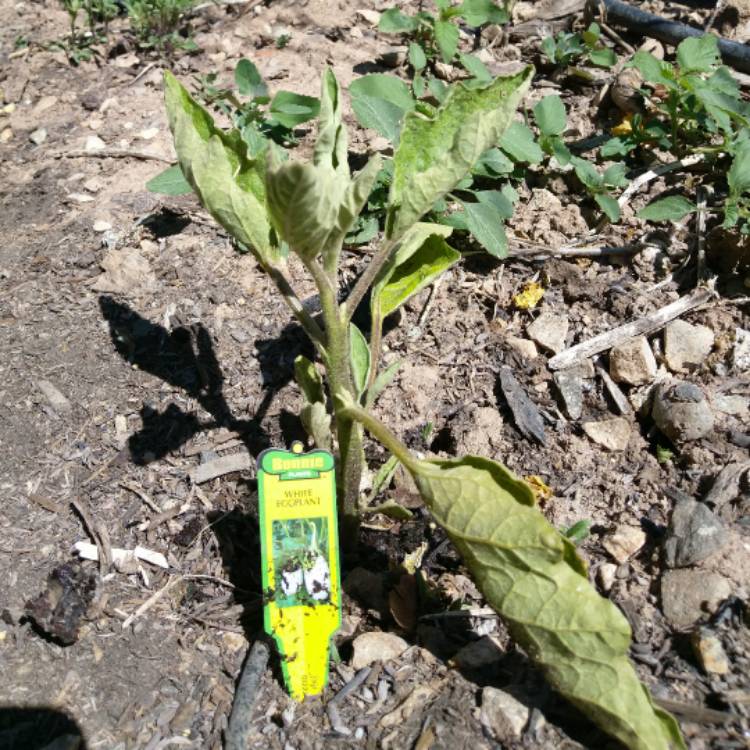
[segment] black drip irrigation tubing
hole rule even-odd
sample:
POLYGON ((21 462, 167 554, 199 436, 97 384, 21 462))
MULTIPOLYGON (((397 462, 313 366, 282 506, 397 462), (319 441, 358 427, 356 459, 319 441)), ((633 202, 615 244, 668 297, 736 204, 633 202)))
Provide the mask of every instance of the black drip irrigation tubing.
MULTIPOLYGON (((672 45, 676 45, 686 38, 704 36, 705 30, 668 20, 633 7, 619 0, 602 0, 606 11, 606 20, 608 24, 625 26, 630 30, 672 45)), ((744 73, 750 73, 750 46, 722 38, 717 36, 718 47, 724 63, 744 73)))

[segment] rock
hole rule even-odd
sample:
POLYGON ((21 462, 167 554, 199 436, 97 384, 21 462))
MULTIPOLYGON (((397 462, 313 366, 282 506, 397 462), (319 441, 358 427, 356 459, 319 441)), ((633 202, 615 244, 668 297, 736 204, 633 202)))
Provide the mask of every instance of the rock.
POLYGON ((486 666, 491 665, 500 661, 504 655, 504 651, 499 640, 495 637, 489 635, 485 635, 477 640, 470 642, 459 650, 450 661, 452 665, 465 669, 480 669, 486 666))
POLYGON ((369 666, 377 661, 386 661, 399 657, 408 647, 407 641, 394 634, 385 632, 373 631, 358 636, 352 643, 353 651, 351 666, 356 670, 369 666))
POLYGON ((728 580, 717 573, 699 569, 667 570, 661 577, 661 593, 662 611, 673 627, 678 630, 690 627, 703 616, 716 610, 720 603, 732 594, 732 588, 728 580))
POLYGON ((47 132, 45 128, 39 128, 31 133, 29 137, 32 142, 36 145, 41 145, 46 141, 47 137, 47 132))
POLYGON ((714 417, 702 391, 698 386, 687 382, 678 381, 661 385, 655 391, 652 409, 652 416, 659 430, 675 444, 679 444, 699 439, 709 434, 713 430, 714 417))
POLYGON ((404 48, 395 48, 395 47, 387 50, 381 54, 378 60, 383 66, 391 68, 397 68, 404 64, 406 60, 406 52, 404 48))
POLYGON ((13 131, 11 127, 4 127, 0 132, 0 143, 6 143, 10 141, 13 137, 13 131))
POLYGON ((54 411, 61 415, 65 415, 72 412, 72 406, 69 400, 50 382, 46 380, 41 380, 36 383, 37 387, 43 394, 54 411))
POLYGON ((94 231, 98 233, 102 233, 112 229, 112 225, 108 222, 104 220, 98 220, 94 222, 92 227, 94 231))
POLYGON ((529 708, 507 692, 493 687, 483 687, 481 700, 480 721, 485 728, 489 731, 499 740, 507 740, 520 737, 529 719, 530 712, 529 708))
POLYGON ((100 151, 106 148, 106 144, 99 136, 93 135, 86 138, 84 146, 84 150, 89 153, 92 153, 100 151))
POLYGON ((618 566, 612 563, 602 563, 597 570, 597 579, 602 589, 606 592, 610 591, 616 579, 616 574, 618 566))
POLYGON ((148 128, 141 131, 137 134, 137 137, 143 140, 151 140, 157 136, 160 130, 156 127, 151 127, 153 128, 148 128))
POLYGON ((573 420, 577 420, 582 416, 583 400, 583 386, 581 378, 576 373, 571 373, 566 370, 561 370, 554 373, 554 380, 564 404, 565 409, 569 417, 573 420))
POLYGON ((109 250, 100 264, 105 272, 93 280, 92 287, 95 291, 127 294, 142 288, 151 287, 155 282, 155 277, 147 260, 136 249, 125 249, 121 250, 109 250))
POLYGON ((727 674, 730 670, 730 666, 729 661, 720 641, 712 632, 704 628, 700 628, 691 635, 691 645, 700 665, 706 673, 721 674, 727 674))
POLYGON ((603 540, 602 545, 609 554, 620 564, 624 563, 642 548, 646 540, 646 535, 640 528, 627 526, 621 526, 603 540))
POLYGON ((565 340, 567 335, 569 323, 566 316, 549 312, 545 312, 535 319, 527 328, 527 332, 530 338, 543 348, 555 354, 559 353, 565 346, 565 340))
POLYGON ((673 511, 664 548, 665 562, 670 567, 683 567, 697 563, 722 548, 728 539, 722 523, 706 505, 689 498, 677 502, 673 511))
POLYGON ((359 9, 355 11, 355 15, 358 16, 373 27, 377 27, 379 23, 381 15, 378 11, 373 10, 369 9, 359 9))
POLYGON ((744 372, 750 369, 750 331, 738 327, 735 331, 735 339, 732 358, 733 362, 733 368, 738 372, 744 372))
POLYGON ((623 417, 617 417, 609 419, 595 422, 587 422, 582 425, 584 431, 592 441, 612 451, 622 451, 626 449, 628 444, 631 430, 631 425, 629 420, 623 417))
POLYGON ((750 398, 739 395, 726 395, 719 393, 711 396, 711 404, 716 410, 728 415, 735 416, 746 419, 750 414, 750 398))
POLYGON ((631 414, 633 411, 627 398, 623 392, 610 376, 603 368, 599 367, 597 370, 611 399, 615 406, 618 413, 622 415, 631 414))
POLYGON ((612 379, 617 382, 632 385, 643 385, 652 381, 657 374, 657 364, 650 346, 645 336, 637 336, 626 341, 611 350, 609 358, 609 369, 612 379))
POLYGON ((505 340, 509 347, 519 354, 522 359, 527 360, 534 360, 538 355, 538 350, 534 342, 528 339, 510 336, 507 336, 505 340))
POLYGON ((666 327, 664 335, 664 355, 667 366, 674 372, 688 372, 701 366, 713 348, 714 334, 710 328, 700 325, 692 325, 680 319, 670 322, 666 327))

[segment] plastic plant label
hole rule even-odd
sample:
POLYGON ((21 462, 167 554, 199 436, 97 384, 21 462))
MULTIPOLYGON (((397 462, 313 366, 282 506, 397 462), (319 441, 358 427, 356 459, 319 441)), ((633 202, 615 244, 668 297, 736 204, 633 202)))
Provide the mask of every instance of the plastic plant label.
POLYGON ((341 603, 334 460, 330 453, 320 450, 303 453, 301 443, 295 443, 290 451, 271 449, 265 451, 258 457, 258 483, 265 631, 275 639, 281 658, 283 676, 289 693, 295 700, 302 701, 306 696, 319 694, 327 684, 330 639, 341 623, 341 603))

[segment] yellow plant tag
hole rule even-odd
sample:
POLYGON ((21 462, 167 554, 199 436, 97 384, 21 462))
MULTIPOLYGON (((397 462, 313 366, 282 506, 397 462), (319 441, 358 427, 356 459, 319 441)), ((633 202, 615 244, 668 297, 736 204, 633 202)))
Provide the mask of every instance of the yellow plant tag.
POLYGON ((302 701, 306 696, 320 694, 327 683, 330 639, 341 623, 341 602, 336 499, 333 456, 322 449, 302 454, 302 443, 294 443, 291 451, 268 449, 258 457, 258 485, 265 631, 274 637, 281 659, 282 670, 287 689, 295 700, 302 701))

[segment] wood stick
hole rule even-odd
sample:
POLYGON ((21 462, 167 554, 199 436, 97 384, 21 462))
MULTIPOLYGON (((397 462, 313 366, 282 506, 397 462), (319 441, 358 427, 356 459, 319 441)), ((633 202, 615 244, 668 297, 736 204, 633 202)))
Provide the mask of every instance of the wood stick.
POLYGON ((570 367, 582 361, 607 350, 635 336, 652 333, 660 329, 670 321, 708 302, 717 296, 712 288, 698 288, 670 304, 636 320, 627 323, 560 352, 548 361, 549 368, 555 370, 570 367))
POLYGON ((145 160, 154 160, 163 162, 171 165, 176 160, 149 152, 136 150, 107 148, 96 151, 89 152, 85 150, 75 150, 54 152, 50 155, 55 158, 131 158, 145 160))

